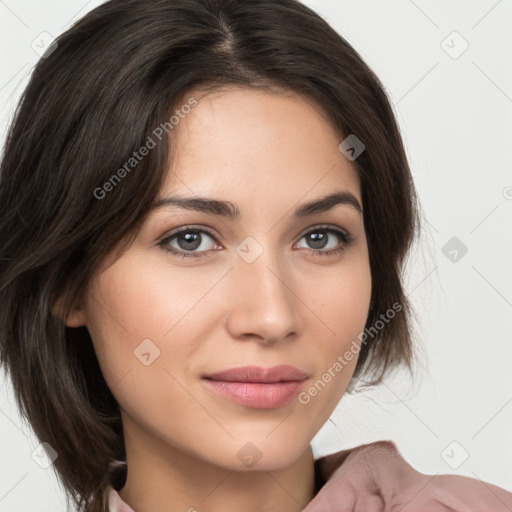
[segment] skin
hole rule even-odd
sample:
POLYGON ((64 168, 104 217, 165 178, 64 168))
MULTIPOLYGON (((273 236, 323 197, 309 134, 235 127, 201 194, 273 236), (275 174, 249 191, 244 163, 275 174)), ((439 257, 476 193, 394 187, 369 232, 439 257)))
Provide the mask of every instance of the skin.
MULTIPOLYGON (((306 405, 296 399, 276 409, 255 409, 233 403, 207 389, 200 375, 249 364, 267 367, 287 363, 310 374, 302 389, 306 390, 351 347, 366 324, 371 292, 371 274, 362 213, 343 203, 327 212, 295 219, 292 211, 300 205, 339 190, 351 192, 362 206, 360 183, 354 167, 338 150, 341 140, 319 108, 301 97, 233 87, 199 97, 198 103, 170 134, 176 153, 159 198, 174 195, 209 197, 237 204, 243 215, 239 220, 168 206, 153 210, 132 246, 113 264, 107 260, 89 282, 84 301, 66 320, 68 327, 87 326, 105 379, 121 408, 129 471, 126 485, 118 494, 137 512, 173 510, 272 512, 298 512, 314 497, 313 455, 310 443, 342 398, 358 361, 354 358, 306 405), (158 243, 172 232, 188 226, 212 228, 213 236, 201 234, 201 247, 190 250, 203 256, 182 259, 167 252, 158 243), (329 238, 324 249, 309 237, 322 224, 348 232, 354 238, 340 253, 322 256, 322 251, 346 245, 336 233, 322 232, 329 238), (235 249, 250 235, 264 251, 250 264, 235 249), (148 367, 134 355, 142 341, 148 339, 161 351, 148 367), (252 467, 245 466, 237 455, 248 442, 256 447, 262 458, 252 467)), ((166 245, 187 253, 183 238, 176 237, 166 245)))

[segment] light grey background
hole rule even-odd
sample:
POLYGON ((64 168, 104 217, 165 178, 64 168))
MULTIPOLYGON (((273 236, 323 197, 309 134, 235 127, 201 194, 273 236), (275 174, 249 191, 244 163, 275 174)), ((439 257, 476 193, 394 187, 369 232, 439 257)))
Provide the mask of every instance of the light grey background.
MULTIPOLYGON (((510 271, 512 202, 511 144, 512 128, 512 0, 459 1, 365 0, 310 0, 305 2, 322 15, 351 43, 382 80, 394 104, 425 216, 425 235, 411 255, 406 279, 408 295, 418 312, 417 341, 422 363, 414 382, 401 373, 373 391, 346 397, 314 441, 315 454, 319 455, 380 439, 393 439, 408 462, 421 472, 432 474, 454 473, 481 479, 512 491, 512 340, 512 280, 510 271), (467 247, 467 253, 462 255, 460 243, 467 247)), ((40 2, 21 0, 0 0, 0 112, 2 140, 16 103, 39 56, 31 46, 48 44, 44 32, 56 37, 81 16, 103 2, 96 0, 47 0, 40 2)), ((0 512, 65 511, 63 494, 51 469, 41 469, 30 456, 39 443, 28 426, 21 421, 13 400, 10 382, 3 378, 0 393, 0 512)))

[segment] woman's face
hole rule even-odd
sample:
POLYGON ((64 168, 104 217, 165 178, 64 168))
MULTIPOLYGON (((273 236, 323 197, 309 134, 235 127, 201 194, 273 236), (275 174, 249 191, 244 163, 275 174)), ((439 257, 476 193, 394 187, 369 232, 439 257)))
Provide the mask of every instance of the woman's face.
POLYGON ((121 409, 126 443, 164 458, 179 452, 232 470, 283 468, 297 459, 332 413, 351 379, 358 358, 343 357, 347 351, 358 354, 358 335, 364 328, 370 302, 371 280, 363 217, 356 204, 362 205, 359 179, 353 166, 338 149, 341 141, 318 110, 299 96, 289 97, 241 88, 233 88, 202 97, 169 135, 177 153, 158 200, 173 197, 221 201, 238 210, 236 219, 220 213, 220 208, 182 208, 168 201, 152 211, 134 244, 112 265, 105 264, 91 279, 83 307, 67 325, 87 325, 105 378, 121 409), (355 205, 348 200, 295 214, 306 204, 336 193, 355 198, 355 205), (216 373, 247 366, 259 367, 259 373, 241 370, 211 378, 216 373), (297 372, 278 370, 265 374, 266 369, 283 365, 294 367, 297 372))

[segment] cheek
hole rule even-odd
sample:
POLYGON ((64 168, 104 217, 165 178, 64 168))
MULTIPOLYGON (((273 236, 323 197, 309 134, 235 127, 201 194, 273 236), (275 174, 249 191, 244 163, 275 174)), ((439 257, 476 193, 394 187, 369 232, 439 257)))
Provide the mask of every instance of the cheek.
POLYGON ((195 280, 191 282, 189 273, 168 268, 158 264, 148 264, 138 258, 133 257, 122 262, 119 266, 113 267, 109 273, 100 276, 91 292, 101 299, 92 304, 91 318, 102 318, 105 325, 115 321, 125 332, 137 337, 162 337, 201 299, 208 287, 209 281, 213 281, 215 276, 206 277, 197 285, 195 280), (103 313, 95 306, 103 306, 103 313))
POLYGON ((299 403, 307 409, 311 415, 317 417, 320 424, 328 420, 347 388, 355 369, 361 344, 360 337, 366 324, 371 296, 371 273, 367 259, 360 256, 349 263, 340 266, 337 272, 331 272, 329 281, 318 277, 317 282, 323 284, 315 289, 315 293, 309 293, 310 304, 315 305, 311 308, 317 315, 318 333, 324 333, 316 339, 315 350, 309 355, 315 360, 318 371, 315 377, 299 399, 299 403))
POLYGON ((88 322, 92 329, 91 335, 99 340, 108 339, 113 345, 118 344, 118 348, 123 349, 128 345, 133 349, 145 339, 152 339, 156 344, 167 343, 173 333, 186 331, 188 325, 198 321, 197 306, 225 273, 218 269, 207 272, 200 272, 196 269, 187 269, 173 268, 165 263, 165 259, 154 259, 152 264, 148 264, 147 259, 137 255, 125 257, 98 277, 91 288, 87 314, 88 322))
MULTIPOLYGON (((90 287, 87 305, 87 325, 99 363, 106 381, 115 394, 132 382, 137 389, 135 393, 125 397, 128 402, 137 398, 137 391, 142 383, 173 388, 173 383, 165 369, 169 369, 173 374, 184 367, 184 362, 197 350, 205 336, 206 327, 214 312, 215 305, 205 306, 205 297, 224 274, 225 270, 215 270, 202 273, 201 278, 191 280, 192 271, 187 272, 182 269, 174 270, 158 260, 149 265, 146 259, 128 254, 95 278, 90 287), (123 378, 123 386, 118 384, 123 378)), ((115 395, 121 403, 122 398, 115 395)), ((149 388, 148 395, 153 392, 149 388)))
MULTIPOLYGON (((88 305, 88 328, 103 375, 107 384, 123 411, 144 424, 143 417, 152 418, 159 417, 163 425, 171 431, 181 425, 175 410, 191 408, 188 396, 173 377, 177 373, 171 362, 180 369, 187 357, 186 351, 192 350, 190 344, 178 343, 170 347, 168 340, 172 334, 178 339, 185 337, 183 329, 186 324, 180 321, 192 307, 199 292, 177 293, 176 288, 180 284, 176 276, 169 278, 151 266, 140 265, 137 272, 131 272, 128 263, 123 260, 123 266, 112 267, 110 272, 102 274, 91 289, 88 305)), ((183 380, 177 374, 178 381, 183 380)))
POLYGON ((366 258, 354 258, 354 264, 347 262, 335 271, 331 269, 321 271, 326 274, 318 275, 316 281, 319 285, 312 289, 311 285, 315 280, 308 279, 308 289, 304 288, 302 292, 308 299, 311 309, 317 316, 319 323, 326 334, 325 338, 332 350, 341 350, 348 342, 357 337, 364 328, 368 314, 371 297, 371 291, 372 285, 370 269, 366 258))

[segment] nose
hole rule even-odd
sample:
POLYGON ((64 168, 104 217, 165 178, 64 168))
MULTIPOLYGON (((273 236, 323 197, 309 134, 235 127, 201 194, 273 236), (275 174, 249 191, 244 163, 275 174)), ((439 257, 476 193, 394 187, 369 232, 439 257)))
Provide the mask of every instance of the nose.
POLYGON ((280 263, 277 258, 271 255, 266 249, 255 261, 249 263, 242 258, 237 259, 235 267, 229 274, 229 309, 226 322, 226 328, 234 339, 243 340, 255 340, 264 345, 290 341, 296 338, 302 330, 302 316, 304 305, 294 288, 294 279, 290 270, 284 262, 280 263))

